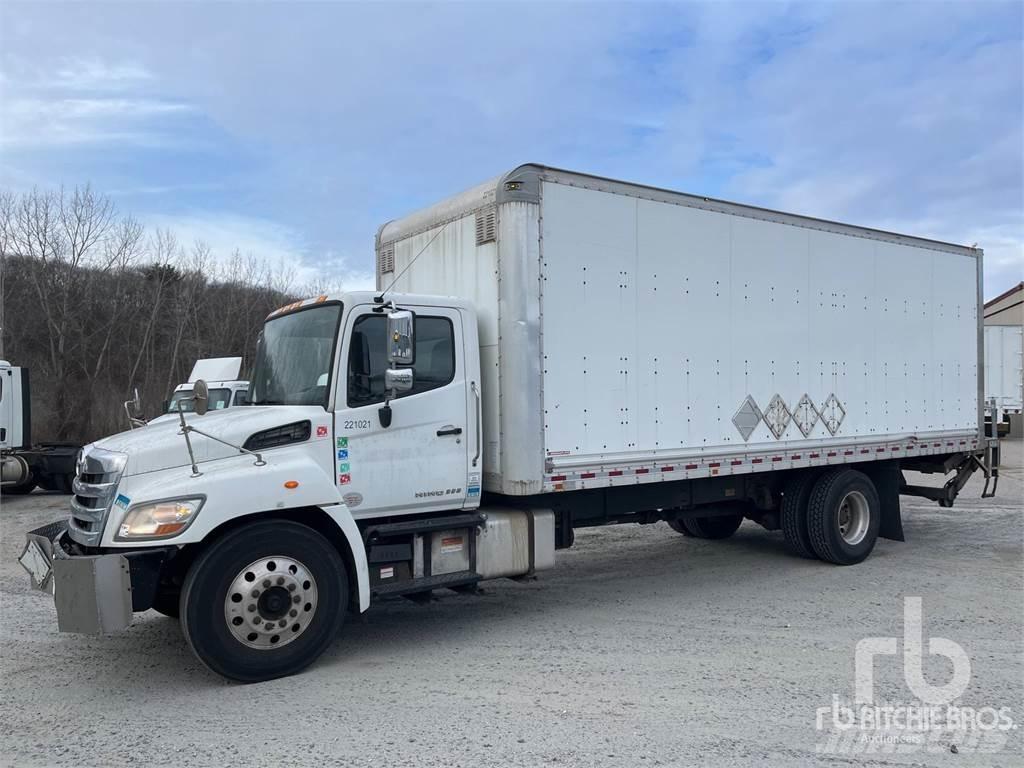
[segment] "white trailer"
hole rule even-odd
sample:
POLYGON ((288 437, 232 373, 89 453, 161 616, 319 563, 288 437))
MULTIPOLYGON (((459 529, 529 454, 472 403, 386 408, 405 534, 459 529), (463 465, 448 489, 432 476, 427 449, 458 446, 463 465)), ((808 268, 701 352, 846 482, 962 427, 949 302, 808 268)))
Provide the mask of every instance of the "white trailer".
POLYGON ((1012 414, 1020 414, 1024 408, 1024 366, 1021 361, 1024 357, 1024 330, 1021 326, 999 325, 984 327, 985 383, 985 404, 989 419, 996 427, 1012 414))
POLYGON ((133 611, 153 609, 180 616, 185 637, 204 664, 233 679, 251 681, 291 674, 312 662, 330 643, 347 609, 362 612, 377 598, 472 586, 484 579, 522 575, 553 566, 555 549, 571 546, 575 527, 663 521, 683 535, 712 539, 729 537, 745 519, 781 533, 794 554, 849 566, 867 557, 879 536, 902 540, 899 494, 919 494, 949 506, 975 469, 997 479, 998 444, 983 435, 980 250, 529 165, 381 228, 377 234, 378 290, 319 297, 283 307, 266 319, 251 380, 250 407, 205 413, 206 383, 196 382, 197 408, 178 421, 107 438, 85 448, 68 519, 30 534, 22 560, 38 587, 54 587, 60 629, 97 633, 127 627, 133 611), (940 489, 907 485, 905 469, 950 475, 940 489))

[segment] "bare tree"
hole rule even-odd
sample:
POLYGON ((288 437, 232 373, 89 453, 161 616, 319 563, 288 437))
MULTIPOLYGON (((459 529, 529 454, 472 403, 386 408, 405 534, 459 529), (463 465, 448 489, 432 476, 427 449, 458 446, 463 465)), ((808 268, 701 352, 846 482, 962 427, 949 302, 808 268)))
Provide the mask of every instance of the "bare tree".
POLYGON ((137 220, 117 214, 111 202, 87 186, 68 192, 31 191, 22 194, 0 191, 0 347, 15 363, 32 369, 35 434, 42 439, 87 441, 125 427, 120 404, 137 384, 149 413, 155 413, 163 399, 198 357, 240 355, 249 365, 263 319, 274 308, 293 299, 281 290, 287 273, 276 274, 263 262, 237 252, 221 263, 206 244, 198 242, 183 250, 172 231, 146 232, 137 220))

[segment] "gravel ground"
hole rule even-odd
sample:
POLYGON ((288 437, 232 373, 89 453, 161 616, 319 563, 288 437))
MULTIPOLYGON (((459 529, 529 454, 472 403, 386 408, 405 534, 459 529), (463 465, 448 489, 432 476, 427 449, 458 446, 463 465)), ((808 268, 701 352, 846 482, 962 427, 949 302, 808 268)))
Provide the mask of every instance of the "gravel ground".
MULTIPOLYGON (((335 645, 318 663, 298 677, 250 686, 227 683, 201 666, 186 647, 177 622, 149 611, 124 634, 100 638, 60 635, 49 597, 31 591, 18 562, 25 531, 64 515, 67 496, 41 494, 3 499, 0 517, 0 654, 0 759, 5 765, 156 765, 535 766, 808 764, 1024 765, 1023 730, 1006 731, 1000 752, 982 755, 943 741, 934 752, 823 754, 815 750, 826 738, 815 727, 816 709, 853 696, 854 646, 862 637, 903 635, 903 596, 923 597, 925 636, 944 636, 962 645, 971 660, 971 679, 961 704, 1011 708, 1014 721, 1024 723, 1024 656, 1021 444, 1006 443, 999 498, 981 501, 976 477, 950 511, 914 498, 904 498, 905 543, 880 540, 869 561, 847 569, 787 556, 781 536, 747 522, 730 541, 690 541, 661 524, 580 531, 575 548, 558 553, 557 567, 533 581, 490 581, 479 596, 443 592, 428 606, 394 600, 349 621, 335 645)), ((875 666, 875 689, 892 700, 911 700, 897 657, 881 657, 875 666)), ((939 686, 950 678, 951 664, 933 658, 924 665, 929 681, 939 686)))

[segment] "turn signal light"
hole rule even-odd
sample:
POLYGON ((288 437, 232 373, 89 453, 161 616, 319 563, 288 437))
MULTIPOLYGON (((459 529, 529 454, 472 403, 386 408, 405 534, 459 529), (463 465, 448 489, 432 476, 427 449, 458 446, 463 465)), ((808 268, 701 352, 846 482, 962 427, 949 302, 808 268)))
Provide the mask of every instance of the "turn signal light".
POLYGON ((284 483, 284 487, 288 489, 293 489, 298 487, 299 485, 298 481, 293 480, 289 480, 284 483))

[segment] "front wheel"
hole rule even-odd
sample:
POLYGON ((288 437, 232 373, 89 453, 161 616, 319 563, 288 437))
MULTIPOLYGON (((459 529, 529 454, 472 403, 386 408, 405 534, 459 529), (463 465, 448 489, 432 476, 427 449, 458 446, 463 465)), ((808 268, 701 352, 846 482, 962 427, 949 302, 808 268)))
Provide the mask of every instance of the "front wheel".
POLYGON ((348 585, 344 564, 335 547, 316 531, 291 521, 269 520, 247 526, 226 535, 202 554, 190 568, 182 590, 180 621, 186 639, 197 657, 211 670, 239 682, 256 682, 296 674, 317 659, 338 635, 348 603, 348 585))

